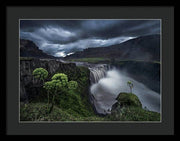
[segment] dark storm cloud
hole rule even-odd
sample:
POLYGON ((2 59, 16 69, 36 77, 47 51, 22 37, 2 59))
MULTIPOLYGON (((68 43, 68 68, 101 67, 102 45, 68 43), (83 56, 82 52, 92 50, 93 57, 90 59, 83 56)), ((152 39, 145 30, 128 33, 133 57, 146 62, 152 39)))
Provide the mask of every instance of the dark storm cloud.
MULTIPOLYGON (((147 34, 155 34, 150 31, 155 28, 160 28, 159 23, 160 25, 159 21, 151 20, 152 21, 146 20, 125 20, 121 21, 117 20, 118 21, 105 21, 107 22, 101 21, 90 21, 90 23, 87 22, 86 27, 86 31, 88 31, 89 36, 94 36, 104 38, 110 38, 120 36, 139 36, 147 34), (90 24, 91 22, 95 22, 97 24, 90 24), (92 31, 94 32, 91 32, 92 31)), ((156 32, 157 33, 159 33, 160 32, 156 32)))
POLYGON ((96 47, 106 46, 123 42, 134 37, 151 34, 160 34, 160 20, 20 20, 20 37, 34 41, 37 45, 47 53, 52 55, 59 56, 64 56, 70 53, 89 47, 96 47))

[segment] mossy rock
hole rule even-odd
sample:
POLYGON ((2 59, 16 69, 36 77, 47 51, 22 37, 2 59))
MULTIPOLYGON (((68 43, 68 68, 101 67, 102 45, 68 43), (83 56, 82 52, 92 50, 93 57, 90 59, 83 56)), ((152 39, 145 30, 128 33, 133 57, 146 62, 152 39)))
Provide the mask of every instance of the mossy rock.
POLYGON ((142 105, 140 101, 136 95, 131 93, 123 93, 125 92, 121 93, 117 96, 116 100, 117 100, 121 107, 126 106, 143 107, 142 106, 142 105))
POLYGON ((138 98, 135 94, 129 93, 125 93, 123 92, 118 95, 116 99, 118 101, 114 104, 113 105, 111 110, 111 114, 106 117, 110 120, 115 121, 160 121, 160 114, 156 112, 150 111, 148 111, 142 108, 142 105, 138 98))
POLYGON ((112 121, 160 121, 160 113, 155 112, 151 111, 148 111, 144 109, 139 107, 130 106, 128 107, 116 108, 115 112, 114 110, 109 116, 108 114, 108 119, 112 121))

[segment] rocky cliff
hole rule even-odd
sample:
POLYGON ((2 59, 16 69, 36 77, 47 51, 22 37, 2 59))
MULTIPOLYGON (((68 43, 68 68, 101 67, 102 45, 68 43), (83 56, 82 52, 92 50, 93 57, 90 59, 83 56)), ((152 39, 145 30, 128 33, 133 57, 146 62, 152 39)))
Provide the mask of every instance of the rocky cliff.
POLYGON ((39 68, 40 67, 45 68, 49 73, 49 75, 47 79, 48 80, 51 78, 54 73, 60 72, 68 74, 69 79, 77 77, 78 79, 79 71, 80 71, 78 67, 73 63, 63 63, 59 61, 51 59, 38 59, 32 58, 30 59, 21 59, 20 62, 20 100, 23 101, 28 101, 39 94, 41 90, 40 88, 41 86, 37 84, 37 81, 33 78, 32 73, 35 68, 39 68))

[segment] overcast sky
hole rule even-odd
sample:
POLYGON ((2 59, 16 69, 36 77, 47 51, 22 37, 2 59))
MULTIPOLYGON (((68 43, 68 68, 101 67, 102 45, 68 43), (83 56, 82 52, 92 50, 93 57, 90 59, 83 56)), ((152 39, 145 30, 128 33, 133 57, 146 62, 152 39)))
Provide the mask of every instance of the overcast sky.
POLYGON ((20 20, 20 39, 26 39, 31 40, 41 49, 48 54, 59 57, 63 57, 86 48, 93 47, 100 47, 107 46, 120 43, 130 39, 135 38, 139 36, 154 34, 160 34, 160 20, 20 20))

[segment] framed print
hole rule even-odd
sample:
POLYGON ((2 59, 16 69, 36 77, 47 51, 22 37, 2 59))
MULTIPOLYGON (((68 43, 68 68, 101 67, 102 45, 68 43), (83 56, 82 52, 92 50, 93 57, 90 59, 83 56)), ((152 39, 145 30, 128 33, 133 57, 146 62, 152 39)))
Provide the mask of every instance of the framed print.
POLYGON ((173 83, 173 54, 174 48, 173 7, 91 7, 70 7, 66 6, 52 7, 7 7, 7 80, 8 84, 7 95, 7 134, 56 135, 70 134, 77 135, 137 135, 154 134, 158 135, 169 134, 173 134, 174 121, 173 100, 174 102, 173 83))

